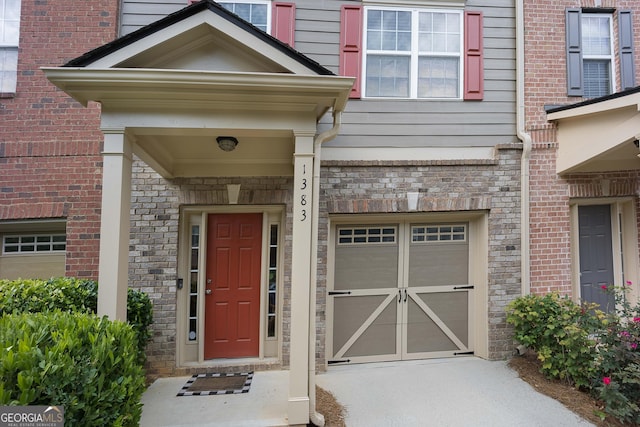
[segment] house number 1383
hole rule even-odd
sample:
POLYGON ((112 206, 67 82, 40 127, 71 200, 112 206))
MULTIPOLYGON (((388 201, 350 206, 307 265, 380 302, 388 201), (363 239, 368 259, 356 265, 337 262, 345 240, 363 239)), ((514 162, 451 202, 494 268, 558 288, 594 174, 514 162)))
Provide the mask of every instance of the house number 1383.
POLYGON ((307 175, 306 170, 306 164, 302 164, 302 176, 299 189, 301 190, 300 198, 299 201, 301 217, 301 221, 307 221, 307 216, 308 194, 309 188, 307 175))

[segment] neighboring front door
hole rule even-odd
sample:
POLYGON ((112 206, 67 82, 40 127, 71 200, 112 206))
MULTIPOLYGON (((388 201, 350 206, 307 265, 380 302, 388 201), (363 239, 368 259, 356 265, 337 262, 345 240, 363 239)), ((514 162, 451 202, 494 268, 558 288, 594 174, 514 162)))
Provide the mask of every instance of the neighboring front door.
POLYGON ((205 338, 204 359, 224 358, 255 357, 259 355, 261 258, 262 244, 262 214, 209 214, 208 225, 205 306, 205 338))
POLYGON ((599 304, 601 310, 609 312, 614 309, 613 295, 603 292, 602 287, 614 284, 612 235, 611 218, 611 207, 607 205, 589 205, 578 207, 579 219, 579 251, 581 300, 599 304))

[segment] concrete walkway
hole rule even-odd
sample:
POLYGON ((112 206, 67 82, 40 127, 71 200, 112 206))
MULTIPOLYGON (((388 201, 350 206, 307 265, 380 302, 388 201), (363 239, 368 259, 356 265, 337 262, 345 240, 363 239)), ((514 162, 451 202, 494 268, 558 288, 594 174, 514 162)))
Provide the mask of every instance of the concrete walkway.
MULTIPOLYGON (((476 358, 465 358, 379 363, 330 367, 328 372, 317 375, 317 384, 332 393, 347 410, 347 427, 444 426, 538 427, 587 426, 592 425, 571 412, 558 402, 538 393, 503 362, 491 362, 476 358)), ((234 395, 177 397, 176 394, 187 381, 187 377, 160 379, 152 384, 143 396, 143 413, 141 426, 153 427, 170 426, 257 426, 264 427, 285 425, 288 394, 288 371, 266 371, 255 373, 249 393, 234 395)))

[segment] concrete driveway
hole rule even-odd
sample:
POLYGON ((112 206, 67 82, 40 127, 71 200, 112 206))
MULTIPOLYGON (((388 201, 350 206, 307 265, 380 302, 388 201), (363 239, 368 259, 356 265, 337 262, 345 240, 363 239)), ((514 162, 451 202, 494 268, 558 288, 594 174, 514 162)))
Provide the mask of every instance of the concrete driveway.
MULTIPOLYGON (((538 427, 587 426, 592 425, 568 410, 558 402, 538 393, 503 362, 492 362, 470 357, 455 359, 445 359, 363 364, 347 366, 333 366, 325 373, 317 374, 317 384, 332 393, 347 410, 347 427, 444 426, 538 427)), ((144 405, 141 426, 157 427, 164 426, 286 426, 288 371, 256 372, 249 393, 234 395, 177 397, 177 393, 188 378, 163 378, 152 384, 142 397, 144 405)))

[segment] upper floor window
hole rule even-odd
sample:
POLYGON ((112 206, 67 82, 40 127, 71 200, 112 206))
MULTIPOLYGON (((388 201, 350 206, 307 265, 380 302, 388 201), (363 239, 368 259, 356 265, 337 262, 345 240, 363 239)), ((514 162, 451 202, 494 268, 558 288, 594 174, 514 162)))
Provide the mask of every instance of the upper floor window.
MULTIPOLYGON (((273 2, 266 0, 240 0, 235 2, 221 1, 217 2, 225 8, 251 24, 265 32, 269 33, 279 40, 293 47, 295 42, 295 20, 296 12, 295 3, 279 1, 280 2, 273 2)), ((192 4, 195 1, 189 0, 192 4)))
POLYGON ((461 98, 462 52, 463 48, 462 29, 462 11, 411 9, 365 8, 365 43, 364 80, 366 97, 421 98, 461 98))
POLYGON ((484 95, 484 61, 483 12, 476 10, 411 8, 375 6, 364 6, 350 3, 341 6, 339 71, 341 75, 355 77, 350 98, 372 97, 392 99, 457 99, 481 101, 484 95))
POLYGON ((269 2, 265 1, 260 2, 252 1, 238 1, 234 2, 218 1, 219 4, 228 10, 234 13, 246 21, 266 32, 269 32, 270 28, 270 18, 269 13, 270 11, 269 2))
POLYGON ((610 15, 583 14, 581 23, 582 29, 583 59, 584 87, 584 97, 593 98, 608 95, 613 91, 612 86, 612 67, 614 62, 612 59, 612 24, 610 15))
POLYGON ((0 0, 0 94, 10 94, 15 93, 16 89, 17 75, 18 50, 20 18, 20 0, 0 0))
POLYGON ((567 95, 572 96, 581 96, 589 98, 594 98, 609 95, 618 89, 623 90, 629 89, 635 86, 635 76, 633 44, 633 25, 630 10, 619 10, 617 15, 612 13, 595 13, 591 10, 586 10, 570 8, 566 12, 567 70, 567 95), (619 86, 616 81, 615 64, 620 66, 619 86), (616 17, 618 30, 616 35, 613 30, 616 17), (616 55, 620 57, 616 62, 616 55))

